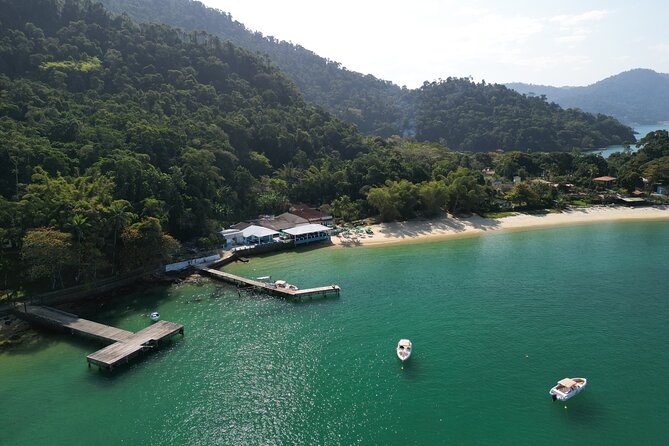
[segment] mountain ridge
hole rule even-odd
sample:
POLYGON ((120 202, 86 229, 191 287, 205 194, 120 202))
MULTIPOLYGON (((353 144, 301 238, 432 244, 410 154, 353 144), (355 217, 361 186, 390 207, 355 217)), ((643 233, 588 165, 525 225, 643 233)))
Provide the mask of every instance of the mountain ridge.
POLYGON ((543 85, 520 83, 509 83, 504 85, 523 94, 529 95, 546 96, 547 100, 554 102, 566 108, 578 108, 584 111, 596 113, 606 113, 628 124, 652 124, 660 122, 669 121, 669 73, 659 73, 650 69, 636 68, 613 75, 587 86, 570 86, 558 87, 543 85))
POLYGON ((589 148, 634 141, 632 129, 625 129, 620 123, 576 111, 565 111, 550 105, 504 91, 505 87, 490 89, 491 84, 475 83, 469 78, 458 79, 450 77, 436 82, 425 82, 421 88, 409 90, 370 75, 365 75, 347 70, 338 63, 317 55, 301 46, 248 30, 228 13, 208 7, 195 0, 101 0, 106 7, 117 13, 126 13, 139 22, 161 22, 193 32, 202 30, 228 40, 245 49, 264 54, 269 64, 273 63, 295 82, 306 100, 319 105, 339 118, 356 125, 361 132, 383 137, 395 135, 414 136, 424 140, 443 143, 456 150, 470 150, 474 151, 523 149, 536 151, 571 150, 576 147, 589 148), (451 107, 458 110, 459 117, 442 107, 451 107), (430 110, 431 115, 424 112, 423 108, 430 110), (498 103, 501 98, 507 103, 498 103))

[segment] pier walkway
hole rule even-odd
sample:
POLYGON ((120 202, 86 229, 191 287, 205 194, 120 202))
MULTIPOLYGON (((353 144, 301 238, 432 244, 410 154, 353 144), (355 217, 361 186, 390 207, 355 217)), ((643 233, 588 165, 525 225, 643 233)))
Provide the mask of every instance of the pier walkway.
POLYGON ((155 347, 161 341, 178 333, 183 335, 184 331, 183 325, 165 321, 159 321, 136 333, 80 318, 76 315, 49 307, 33 305, 28 305, 22 308, 17 307, 18 313, 30 321, 42 324, 50 327, 68 331, 73 334, 91 338, 112 344, 87 356, 88 363, 110 370, 121 364, 127 363, 134 357, 155 347))
POLYGON ((289 298, 299 298, 308 297, 312 298, 316 296, 326 296, 330 294, 334 294, 338 296, 340 293, 340 287, 337 285, 333 285, 313 288, 292 290, 288 288, 280 287, 270 283, 261 282, 257 280, 249 279, 229 273, 209 268, 205 266, 198 266, 197 269, 210 277, 225 281, 241 287, 252 287, 268 294, 277 295, 289 298))

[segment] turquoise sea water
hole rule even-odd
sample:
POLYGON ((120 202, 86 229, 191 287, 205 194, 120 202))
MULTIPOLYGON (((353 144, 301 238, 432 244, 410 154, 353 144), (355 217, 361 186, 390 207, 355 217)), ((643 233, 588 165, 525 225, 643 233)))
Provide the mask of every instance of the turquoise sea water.
POLYGON ((85 355, 97 349, 98 344, 61 335, 49 336, 47 342, 31 350, 0 354, 0 445, 124 444, 187 445, 317 444, 650 445, 669 444, 669 403, 665 395, 669 374, 669 315, 667 250, 669 246, 669 221, 591 225, 489 235, 441 242, 365 248, 329 248, 250 259, 251 263, 230 265, 229 271, 252 277, 270 274, 303 287, 336 283, 344 289, 340 297, 298 304, 243 292, 218 284, 173 286, 136 294, 97 315, 95 319, 136 331, 149 323, 147 314, 157 308, 165 319, 186 324, 186 336, 113 376, 86 368, 85 355), (584 375, 590 382, 584 392, 566 403, 552 402, 547 391, 560 378, 584 375), (415 352, 402 369, 393 351, 399 337, 411 338, 415 352))
MULTIPOLYGON (((636 133, 636 137, 637 141, 643 138, 649 133, 653 131, 660 130, 669 130, 669 123, 657 123, 659 124, 647 125, 635 125, 633 128, 636 133)), ((622 152, 625 148, 621 145, 615 145, 604 148, 596 149, 590 153, 600 153, 605 159, 609 156, 614 153, 622 152)), ((636 146, 633 144, 629 147, 633 151, 637 150, 636 146)))

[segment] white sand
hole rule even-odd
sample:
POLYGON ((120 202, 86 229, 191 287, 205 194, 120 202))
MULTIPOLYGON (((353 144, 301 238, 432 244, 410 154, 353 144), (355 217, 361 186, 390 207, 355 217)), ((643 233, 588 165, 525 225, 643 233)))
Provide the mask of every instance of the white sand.
POLYGON ((371 237, 367 236, 356 241, 340 237, 331 237, 336 246, 364 246, 395 243, 473 236, 500 231, 525 230, 557 226, 598 223, 603 222, 652 220, 669 220, 669 206, 639 207, 635 208, 621 207, 595 206, 595 207, 571 209, 560 213, 552 213, 539 215, 519 214, 498 219, 488 219, 475 215, 469 218, 455 218, 451 216, 430 220, 414 220, 403 222, 384 223, 371 226, 375 234, 371 237))

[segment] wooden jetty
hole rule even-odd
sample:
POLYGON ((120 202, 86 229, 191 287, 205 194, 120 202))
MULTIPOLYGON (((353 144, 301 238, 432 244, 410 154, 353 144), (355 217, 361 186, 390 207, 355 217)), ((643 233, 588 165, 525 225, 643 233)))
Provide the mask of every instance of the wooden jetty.
POLYGON ((289 298, 302 298, 307 297, 312 298, 318 296, 324 297, 331 294, 340 295, 340 287, 337 285, 324 286, 320 287, 294 290, 277 286, 274 284, 262 282, 257 280, 249 279, 229 273, 210 268, 206 266, 198 266, 197 269, 211 277, 231 283, 240 287, 252 287, 258 290, 269 294, 282 296, 289 298))
POLYGON ((178 333, 183 335, 184 331, 183 325, 165 321, 159 321, 136 333, 80 318, 76 315, 50 307, 31 305, 27 305, 18 312, 27 319, 50 327, 64 330, 74 334, 91 338, 112 344, 87 356, 88 365, 94 364, 102 368, 110 370, 119 365, 127 363, 133 358, 157 346, 159 342, 178 333))

